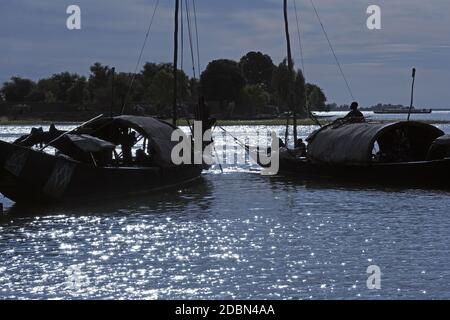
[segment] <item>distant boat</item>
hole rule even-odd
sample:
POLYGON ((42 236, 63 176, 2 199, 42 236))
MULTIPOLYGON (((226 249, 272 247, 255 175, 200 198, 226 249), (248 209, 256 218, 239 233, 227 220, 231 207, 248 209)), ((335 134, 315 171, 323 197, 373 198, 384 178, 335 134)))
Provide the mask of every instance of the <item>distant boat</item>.
MULTIPOLYGON (((407 107, 403 108, 384 108, 380 110, 374 110, 373 112, 376 114, 408 114, 409 112, 409 108, 407 107)), ((413 114, 431 114, 433 110, 431 109, 418 109, 412 108, 410 113, 413 114)))

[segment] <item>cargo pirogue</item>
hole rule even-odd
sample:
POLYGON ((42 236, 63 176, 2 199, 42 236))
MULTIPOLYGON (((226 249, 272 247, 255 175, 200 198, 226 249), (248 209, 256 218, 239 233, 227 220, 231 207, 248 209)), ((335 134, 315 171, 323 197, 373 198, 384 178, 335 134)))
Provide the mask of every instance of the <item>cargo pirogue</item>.
MULTIPOLYGON (((113 116, 113 106, 109 117, 99 116, 70 131, 60 131, 53 124, 47 132, 39 128, 34 128, 30 134, 21 137, 12 143, 0 141, 0 193, 17 202, 31 203, 45 201, 59 201, 82 197, 109 197, 147 192, 181 185, 200 177, 205 164, 184 164, 176 165, 171 157, 173 147, 180 141, 172 142, 172 133, 176 130, 178 102, 177 98, 178 88, 177 84, 178 72, 178 29, 180 17, 179 9, 181 1, 175 0, 174 39, 172 124, 150 117, 123 115, 127 105, 125 101, 119 116, 113 116)), ((211 119, 202 98, 195 108, 195 120, 202 123, 202 134, 213 126, 215 120, 211 119)), ((159 2, 157 1, 136 66, 137 71, 142 55, 159 2)), ((177 135, 185 141, 193 141, 193 137, 187 137, 178 130, 177 135)), ((195 153, 192 143, 186 150, 195 153)), ((207 142, 202 144, 203 149, 209 146, 207 142)), ((129 92, 133 83, 131 80, 129 92)))
POLYGON ((307 179, 331 179, 335 181, 356 181, 368 183, 395 185, 404 185, 412 187, 439 187, 450 188, 450 136, 434 126, 424 123, 412 121, 406 121, 391 123, 347 123, 338 121, 315 131, 307 138, 308 144, 306 157, 296 157, 295 151, 281 147, 279 153, 279 174, 289 175, 307 179))
POLYGON ((0 193, 17 202, 53 201, 70 199, 76 197, 89 197, 112 196, 141 193, 183 184, 199 177, 204 167, 202 164, 174 165, 171 159, 171 151, 176 142, 171 141, 172 132, 177 128, 168 123, 150 117, 124 116, 110 118, 102 117, 71 132, 60 131, 52 126, 49 131, 37 129, 11 143, 0 141, 0 193))
MULTIPOLYGON (((307 147, 297 137, 296 111, 298 102, 293 97, 293 66, 288 23, 287 0, 284 0, 285 31, 287 43, 288 64, 290 76, 286 84, 290 98, 288 106, 292 112, 293 120, 294 149, 288 147, 288 133, 289 121, 286 127, 285 141, 280 141, 282 146, 278 150, 266 149, 262 153, 271 153, 273 157, 278 156, 279 166, 273 166, 273 163, 265 164, 259 153, 249 153, 260 166, 270 169, 272 174, 276 173, 308 179, 330 179, 334 181, 357 181, 367 183, 400 184, 412 187, 424 187, 428 186, 450 188, 450 137, 433 125, 409 120, 413 110, 414 84, 416 70, 413 68, 413 77, 410 106, 408 110, 408 121, 401 121, 390 123, 368 122, 362 117, 345 117, 315 131, 306 139, 308 143, 307 147)), ((311 0, 312 5, 346 85, 352 98, 353 94, 314 4, 311 0)), ((309 111, 307 101, 303 105, 307 114, 320 126, 319 122, 309 111)), ((248 150, 256 150, 248 146, 248 150)), ((356 110, 358 105, 355 101, 356 110)))

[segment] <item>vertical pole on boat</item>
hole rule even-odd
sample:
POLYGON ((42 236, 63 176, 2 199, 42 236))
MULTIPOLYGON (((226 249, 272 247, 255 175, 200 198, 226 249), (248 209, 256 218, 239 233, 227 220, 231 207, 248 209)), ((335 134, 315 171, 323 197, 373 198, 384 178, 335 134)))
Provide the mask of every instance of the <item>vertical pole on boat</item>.
POLYGON ((115 77, 115 69, 114 66, 111 70, 111 102, 110 111, 110 115, 111 119, 113 117, 114 103, 114 95, 115 77))
MULTIPOLYGON (((287 0, 284 0, 283 10, 284 12, 284 16, 285 30, 287 47, 288 71, 289 76, 288 87, 288 105, 292 112, 293 116, 293 122, 294 144, 297 139, 297 121, 295 107, 294 98, 293 85, 294 79, 293 62, 292 57, 290 37, 289 30, 288 15, 287 0)), ((286 143, 287 146, 287 140, 286 143)))
POLYGON ((286 120, 285 138, 285 144, 286 148, 288 144, 289 128, 289 121, 290 123, 289 119, 290 121, 289 114, 286 120))
POLYGON ((173 125, 176 126, 177 122, 177 89, 178 91, 177 84, 177 79, 178 57, 178 37, 179 15, 179 0, 175 0, 175 18, 174 41, 174 49, 173 72, 174 81, 173 96, 173 111, 172 109, 173 117, 173 125))
POLYGON ((414 100, 414 90, 415 82, 416 70, 414 67, 412 70, 412 76, 413 80, 412 81, 411 98, 410 108, 409 108, 407 120, 408 121, 410 120, 410 116, 412 111, 414 100))

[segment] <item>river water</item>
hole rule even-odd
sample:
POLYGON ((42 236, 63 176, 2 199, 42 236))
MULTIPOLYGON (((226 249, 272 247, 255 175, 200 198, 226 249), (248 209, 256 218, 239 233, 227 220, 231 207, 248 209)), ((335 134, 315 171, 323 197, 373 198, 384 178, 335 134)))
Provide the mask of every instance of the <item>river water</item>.
MULTIPOLYGON (((6 208, 0 219, 0 298, 52 299, 109 298, 144 299, 417 299, 450 298, 450 191, 382 188, 306 182, 291 178, 261 176, 254 164, 245 162, 240 164, 223 164, 223 174, 217 166, 204 173, 200 181, 179 189, 105 203, 72 203, 65 206, 26 208, 17 206, 6 198, 0 198, 6 208), (373 264, 381 269, 381 290, 370 290, 367 286, 367 268, 373 264)), ((241 139, 274 130, 283 133, 283 127, 258 127, 234 126, 226 129, 241 139)), ((0 126, 0 139, 10 141, 29 131, 32 126, 0 126)), ((222 132, 215 131, 219 157, 226 152, 223 144, 234 145, 222 132)), ((439 121, 450 120, 450 112, 413 117, 439 121)), ((300 127, 300 134, 306 137, 315 127, 300 127)), ((438 124, 440 128, 449 133, 450 125, 438 124)))

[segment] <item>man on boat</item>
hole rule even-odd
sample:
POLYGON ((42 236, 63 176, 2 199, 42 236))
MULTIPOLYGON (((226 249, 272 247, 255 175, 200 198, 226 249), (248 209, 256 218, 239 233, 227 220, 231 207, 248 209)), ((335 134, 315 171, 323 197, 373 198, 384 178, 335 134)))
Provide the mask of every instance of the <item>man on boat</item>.
POLYGON ((303 140, 304 139, 298 139, 295 143, 294 153, 296 158, 306 157, 307 149, 306 145, 303 140))
POLYGON ((122 151, 123 159, 125 165, 130 165, 132 162, 132 148, 136 142, 136 136, 135 132, 132 132, 128 133, 128 129, 123 129, 122 134, 119 141, 122 147, 122 151))
POLYGON ((351 110, 344 118, 345 120, 349 120, 353 122, 361 122, 366 121, 362 112, 358 110, 358 104, 355 100, 355 102, 352 102, 351 107, 350 105, 351 110))

